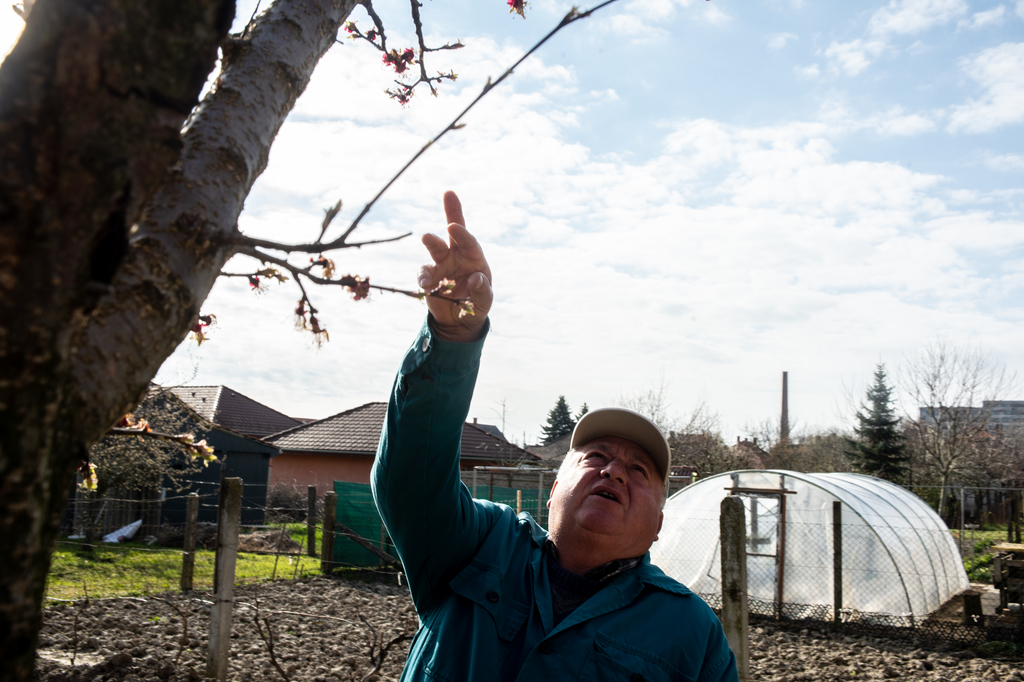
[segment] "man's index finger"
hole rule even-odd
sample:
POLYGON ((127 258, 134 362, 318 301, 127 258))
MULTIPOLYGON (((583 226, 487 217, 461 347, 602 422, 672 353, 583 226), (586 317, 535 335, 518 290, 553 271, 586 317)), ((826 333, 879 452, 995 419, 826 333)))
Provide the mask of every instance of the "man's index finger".
POLYGON ((465 220, 462 209, 461 203, 455 192, 449 190, 444 193, 443 201, 447 224, 456 223, 465 226, 465 220))

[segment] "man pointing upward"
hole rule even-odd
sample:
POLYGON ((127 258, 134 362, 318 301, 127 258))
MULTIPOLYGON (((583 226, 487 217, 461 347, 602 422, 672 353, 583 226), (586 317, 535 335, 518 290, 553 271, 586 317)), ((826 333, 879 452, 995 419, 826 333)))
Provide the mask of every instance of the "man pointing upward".
POLYGON ((459 476, 459 449, 463 424, 468 414, 493 298, 492 275, 480 245, 466 227, 461 205, 453 191, 443 195, 449 242, 429 233, 422 238, 433 262, 420 268, 419 286, 430 291, 446 279, 454 283, 451 298, 471 300, 474 314, 468 316, 456 302, 427 296, 428 318, 405 357, 392 391, 372 477, 375 500, 407 573, 421 626, 411 647, 402 680, 490 681, 627 680, 736 681, 736 663, 715 614, 700 598, 650 564, 648 551, 661 529, 670 455, 669 445, 655 424, 628 409, 608 408, 590 411, 578 422, 549 499, 549 527, 547 533, 526 512, 517 516, 508 506, 473 499, 459 476))

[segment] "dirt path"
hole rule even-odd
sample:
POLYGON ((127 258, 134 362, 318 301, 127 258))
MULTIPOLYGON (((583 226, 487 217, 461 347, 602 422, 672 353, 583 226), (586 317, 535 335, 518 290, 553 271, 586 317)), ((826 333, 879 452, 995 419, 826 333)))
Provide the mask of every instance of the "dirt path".
MULTIPOLYGON (((363 680, 375 667, 370 655, 379 654, 380 644, 413 630, 417 621, 406 589, 393 583, 366 582, 313 578, 293 583, 283 581, 239 588, 230 664, 230 680, 282 680, 254 623, 258 601, 261 619, 269 618, 277 662, 293 682, 346 682, 363 680)), ((183 682, 202 678, 205 663, 210 597, 166 595, 155 597, 105 600, 84 605, 61 604, 46 611, 36 680, 78 682, 106 680, 183 682)), ((789 630, 764 626, 752 629, 752 678, 767 682, 897 679, 907 682, 1024 682, 1024 662, 978 658, 973 653, 937 648, 917 648, 910 642, 838 635, 824 630, 789 630)), ((409 640, 395 643, 373 680, 396 680, 400 676, 409 640)))

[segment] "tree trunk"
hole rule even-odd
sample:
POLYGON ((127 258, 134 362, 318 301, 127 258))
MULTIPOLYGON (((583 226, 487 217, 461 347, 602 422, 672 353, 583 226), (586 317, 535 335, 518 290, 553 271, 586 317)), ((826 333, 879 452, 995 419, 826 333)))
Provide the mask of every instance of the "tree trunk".
POLYGON ((234 252, 223 238, 233 233, 245 196, 264 168, 274 136, 354 4, 348 0, 280 0, 242 37, 223 41, 234 14, 234 0, 38 0, 21 39, 0 69, 0 551, 6 562, 0 577, 0 681, 30 679, 51 552, 74 471, 89 448, 120 416, 137 404, 162 362, 188 332, 222 265, 234 252), (223 44, 224 68, 219 84, 193 113, 193 107, 223 44))

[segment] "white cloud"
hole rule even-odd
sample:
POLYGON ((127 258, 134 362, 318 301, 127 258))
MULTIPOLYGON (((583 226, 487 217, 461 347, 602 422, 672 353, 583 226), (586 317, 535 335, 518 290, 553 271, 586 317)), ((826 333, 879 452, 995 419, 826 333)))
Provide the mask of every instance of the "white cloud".
POLYGON ((1000 171, 1017 171, 1024 170, 1024 156, 1020 155, 1010 154, 999 155, 993 154, 985 157, 985 165, 993 170, 1000 171))
POLYGON ((800 77, 806 79, 814 79, 820 77, 821 71, 817 63, 806 66, 795 66, 794 69, 795 73, 800 77))
POLYGON ((1016 13, 1020 18, 1024 19, 1024 0, 1018 0, 1016 6, 1016 13))
POLYGON ((832 42, 825 52, 826 57, 832 60, 834 66, 850 76, 856 76, 869 66, 872 59, 880 55, 885 50, 885 45, 882 41, 858 39, 845 43, 832 42))
POLYGON ((901 107, 895 107, 885 114, 880 116, 872 117, 867 120, 867 125, 873 128, 881 135, 907 136, 930 132, 936 129, 936 125, 934 121, 924 116, 917 114, 905 114, 901 107))
POLYGON ((952 108, 948 130, 952 132, 983 133, 1006 125, 1024 121, 1024 43, 1005 43, 996 47, 990 48, 962 60, 961 68, 984 89, 981 97, 952 108))
POLYGON ((965 0, 891 0, 888 5, 876 11, 869 23, 869 29, 872 34, 881 36, 893 34, 916 34, 947 23, 968 13, 968 6, 965 0))
POLYGON ((704 10, 700 16, 703 21, 712 25, 719 26, 724 25, 732 21, 733 17, 721 9, 717 3, 705 3, 704 10))
POLYGON ((798 36, 792 33, 784 32, 770 35, 767 42, 768 48, 772 50, 779 50, 785 47, 786 43, 792 40, 799 40, 798 36))
POLYGON ((968 19, 964 19, 957 23, 959 27, 971 29, 978 29, 994 25, 999 25, 1003 23, 1005 12, 1005 6, 1000 5, 992 9, 974 14, 968 19))

